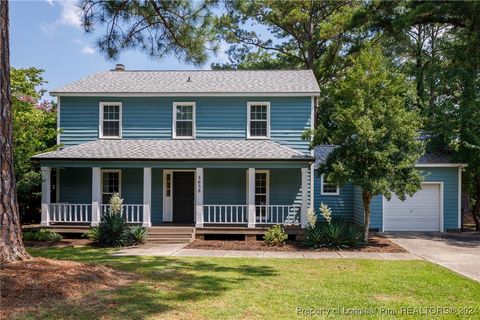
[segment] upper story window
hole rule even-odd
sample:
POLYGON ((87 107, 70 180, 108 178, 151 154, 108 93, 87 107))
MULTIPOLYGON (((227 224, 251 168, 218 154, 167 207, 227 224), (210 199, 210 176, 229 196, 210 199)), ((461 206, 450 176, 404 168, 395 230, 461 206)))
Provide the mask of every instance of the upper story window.
POLYGON ((247 110, 248 115, 247 126, 247 138, 252 139, 268 139, 270 136, 270 102, 249 102, 247 110))
POLYGON ((122 128, 122 104, 114 102, 101 102, 100 105, 99 135, 100 138, 121 138, 122 128))
POLYGON ((111 196, 116 193, 121 194, 121 170, 102 170, 102 204, 109 204, 111 196))
POLYGON ((173 132, 173 138, 183 139, 195 138, 195 102, 176 102, 173 106, 173 124, 172 128, 173 132))
POLYGON ((326 181, 325 176, 323 173, 321 176, 321 195, 338 195, 340 194, 340 190, 339 186, 333 183, 330 183, 326 181))

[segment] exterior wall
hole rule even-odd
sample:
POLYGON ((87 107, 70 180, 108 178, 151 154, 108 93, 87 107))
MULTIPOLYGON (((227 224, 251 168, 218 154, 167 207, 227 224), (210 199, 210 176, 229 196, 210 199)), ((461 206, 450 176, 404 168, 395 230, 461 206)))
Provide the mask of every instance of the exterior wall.
MULTIPOLYGON (((443 222, 444 230, 454 229, 458 229, 458 168, 454 167, 447 167, 443 168, 419 168, 423 173, 425 182, 443 182, 443 222)), ((353 186, 351 194, 352 196, 351 202, 353 218, 354 222, 360 225, 364 224, 363 213, 362 190, 359 186, 353 186)), ((383 196, 377 196, 372 199, 371 207, 370 228, 375 229, 382 230, 383 224, 383 196)), ((334 214, 335 214, 334 208, 341 213, 343 211, 348 212, 349 208, 349 201, 342 202, 342 188, 339 196, 330 196, 335 200, 332 204, 325 202, 331 207, 334 214)), ((320 189, 320 177, 315 177, 315 208, 317 209, 321 202, 320 189)))
POLYGON ((354 186, 350 184, 345 185, 340 187, 340 195, 321 195, 321 178, 317 170, 315 170, 314 183, 314 208, 316 212, 318 217, 321 218, 321 215, 319 211, 319 207, 322 202, 327 205, 331 208, 333 217, 348 220, 353 220, 353 200, 354 186))
POLYGON ((294 204, 301 205, 301 169, 272 169, 270 172, 270 205, 290 205, 294 204))
POLYGON ((443 205, 444 215, 443 220, 444 230, 446 231, 450 229, 458 229, 458 214, 460 214, 458 208, 458 167, 452 167, 450 168, 422 168, 425 176, 425 181, 436 182, 443 182, 443 205))
POLYGON ((302 132, 310 127, 311 97, 201 97, 197 98, 147 97, 116 98, 88 97, 62 97, 61 102, 60 122, 61 134, 60 142, 67 146, 74 145, 98 139, 99 115, 99 102, 122 102, 122 139, 172 139, 172 116, 173 102, 190 101, 196 102, 196 139, 246 139, 247 119, 247 101, 263 101, 271 103, 270 117, 271 129, 270 134, 271 140, 308 154, 308 142, 301 139, 302 132))
MULTIPOLYGON (((59 202, 66 202, 80 204, 84 204, 91 203, 92 193, 92 172, 91 168, 64 168, 60 170, 59 202)), ((121 178, 121 195, 124 200, 124 204, 143 204, 143 169, 137 168, 136 169, 129 168, 125 169, 122 169, 121 178)))
POLYGON ((247 203, 246 169, 206 169, 204 172, 204 204, 207 205, 209 204, 224 205, 230 204, 235 205, 243 205, 247 203))
POLYGON ((163 222, 163 170, 155 168, 152 171, 152 191, 151 196, 152 194, 151 202, 152 200, 151 219, 152 225, 159 224, 163 222))
POLYGON ((59 198, 57 202, 61 203, 66 202, 76 204, 87 204, 91 203, 92 195, 92 172, 91 168, 66 168, 60 169, 59 186, 59 198))
MULTIPOLYGON (((424 174, 424 181, 429 182, 443 182, 443 208, 444 212, 443 219, 444 231, 451 229, 458 229, 458 168, 454 167, 432 168, 418 168, 424 174)), ((377 196, 372 199, 371 210, 371 223, 370 225, 372 229, 382 229, 383 202, 384 200, 382 196, 377 196)), ((355 211, 354 209, 355 222, 359 223, 363 223, 363 211, 361 193, 361 188, 355 186, 354 205, 355 211)))

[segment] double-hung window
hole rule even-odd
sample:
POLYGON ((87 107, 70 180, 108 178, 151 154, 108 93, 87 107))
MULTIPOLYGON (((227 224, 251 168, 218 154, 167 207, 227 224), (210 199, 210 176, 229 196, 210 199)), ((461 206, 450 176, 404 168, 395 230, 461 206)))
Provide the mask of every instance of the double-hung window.
POLYGON ((102 204, 109 204, 111 196, 116 193, 121 193, 121 170, 102 170, 102 204))
POLYGON ((338 195, 340 194, 340 190, 339 186, 333 183, 327 182, 327 181, 324 174, 322 174, 321 177, 321 195, 338 195))
POLYGON ((176 102, 173 106, 173 138, 182 139, 190 139, 195 138, 195 102, 176 102))
POLYGON ((248 115, 247 126, 247 138, 252 139, 268 139, 270 136, 270 102, 249 102, 247 110, 248 115))
POLYGON ((122 124, 122 103, 105 102, 101 102, 100 105, 99 137, 108 139, 109 138, 121 138, 122 124))

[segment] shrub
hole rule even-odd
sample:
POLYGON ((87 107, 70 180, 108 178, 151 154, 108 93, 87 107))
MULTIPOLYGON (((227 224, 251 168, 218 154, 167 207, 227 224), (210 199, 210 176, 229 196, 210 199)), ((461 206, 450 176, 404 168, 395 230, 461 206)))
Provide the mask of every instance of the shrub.
POLYGON ((307 227, 305 243, 308 246, 316 248, 325 247, 340 249, 349 248, 358 245, 361 240, 361 233, 359 229, 356 225, 342 221, 333 221, 329 223, 318 223, 313 227, 307 227))
POLYGON ((283 245, 287 239, 289 237, 288 236, 285 231, 281 225, 274 225, 273 227, 269 228, 266 232, 264 236, 264 240, 265 244, 270 246, 283 245))
POLYGON ((129 245, 139 245, 144 244, 148 236, 148 232, 147 229, 141 226, 133 226, 129 228, 128 238, 129 236, 129 245))
POLYGON ((105 247, 117 247, 124 246, 129 244, 129 229, 125 219, 122 215, 114 213, 108 212, 103 215, 98 227, 94 227, 88 232, 87 236, 94 242, 100 246, 105 247))
POLYGON ((63 238, 60 234, 49 230, 43 229, 39 229, 41 230, 33 231, 27 231, 23 233, 23 239, 29 241, 49 241, 58 242, 64 239, 63 238))
POLYGON ((125 217, 122 216, 121 209, 123 201, 118 194, 114 194, 110 199, 109 211, 104 213, 98 227, 91 228, 87 233, 87 237, 99 246, 106 247, 117 247, 124 246, 129 244, 129 229, 125 217))

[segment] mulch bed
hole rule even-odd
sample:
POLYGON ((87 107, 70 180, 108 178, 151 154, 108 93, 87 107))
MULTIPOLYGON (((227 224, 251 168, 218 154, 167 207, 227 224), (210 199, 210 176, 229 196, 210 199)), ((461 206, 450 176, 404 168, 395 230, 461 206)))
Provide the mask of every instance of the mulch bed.
POLYGON ((47 307, 57 303, 67 302, 73 298, 80 298, 99 290, 111 290, 130 283, 135 279, 132 275, 114 270, 105 266, 66 261, 54 260, 42 258, 37 258, 0 265, 1 308, 0 313, 0 319, 7 319, 18 313, 33 310, 41 306, 47 307))
POLYGON ((44 242, 36 241, 24 241, 25 248, 26 247, 40 248, 45 247, 73 247, 88 246, 92 245, 92 241, 88 239, 64 239, 62 240, 57 242, 49 241, 42 241, 44 242))
MULTIPOLYGON (((336 251, 338 250, 327 248, 313 249, 305 246, 301 241, 287 241, 285 245, 281 246, 266 246, 263 241, 244 241, 222 240, 196 240, 185 247, 188 249, 233 250, 256 251, 314 251, 321 252, 336 251)), ((384 237, 377 235, 371 235, 368 244, 343 250, 341 251, 366 252, 399 253, 407 252, 405 249, 384 237)))

